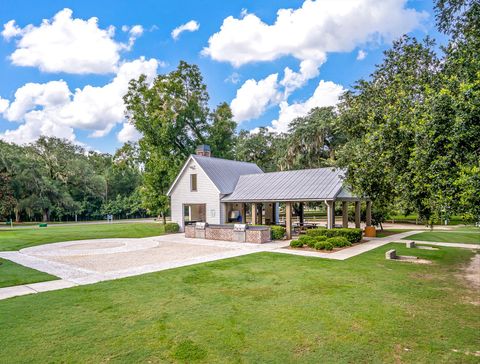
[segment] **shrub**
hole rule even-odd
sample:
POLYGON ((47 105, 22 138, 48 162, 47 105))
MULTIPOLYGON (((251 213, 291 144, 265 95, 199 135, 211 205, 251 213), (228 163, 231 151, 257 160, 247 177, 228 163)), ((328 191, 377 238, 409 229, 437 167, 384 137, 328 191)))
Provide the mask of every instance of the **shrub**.
POLYGON ((315 243, 315 246, 314 246, 316 250, 324 250, 325 248, 325 246, 326 242, 324 241, 319 241, 315 243))
POLYGON ((321 228, 312 229, 307 231, 307 235, 313 237, 326 236, 327 238, 338 237, 345 237, 351 244, 359 242, 362 238, 362 229, 346 228, 331 229, 321 228))
POLYGON ((362 231, 361 229, 351 228, 344 228, 340 229, 334 229, 332 230, 337 230, 337 235, 334 236, 340 236, 344 237, 351 243, 357 243, 361 241, 362 237, 362 231))
POLYGON ((179 232, 179 225, 176 223, 167 223, 164 225, 164 229, 165 233, 175 233, 179 232))
POLYGON ((299 240, 302 241, 303 244, 308 246, 312 248, 314 247, 316 241, 315 238, 309 236, 303 235, 299 237, 299 240))
POLYGON ((350 246, 352 245, 350 241, 345 237, 341 236, 336 236, 338 237, 332 237, 326 240, 328 241, 325 242, 332 244, 332 246, 337 247, 343 247, 350 246))
POLYGON ((271 226, 271 239, 274 240, 280 240, 284 238, 286 230, 285 227, 279 226, 274 226, 271 226))
POLYGON ((327 241, 323 244, 325 244, 325 250, 331 251, 332 249, 333 251, 334 246, 329 242, 327 241))
POLYGON ((324 235, 319 235, 321 236, 316 236, 315 239, 317 242, 325 241, 329 238, 328 237, 324 235))
POLYGON ((300 248, 303 247, 304 243, 299 239, 295 239, 297 240, 292 240, 290 243, 290 247, 296 248, 300 248))
POLYGON ((326 236, 326 233, 328 229, 324 228, 314 228, 316 229, 311 229, 307 230, 306 234, 309 236, 315 237, 318 236, 326 236))

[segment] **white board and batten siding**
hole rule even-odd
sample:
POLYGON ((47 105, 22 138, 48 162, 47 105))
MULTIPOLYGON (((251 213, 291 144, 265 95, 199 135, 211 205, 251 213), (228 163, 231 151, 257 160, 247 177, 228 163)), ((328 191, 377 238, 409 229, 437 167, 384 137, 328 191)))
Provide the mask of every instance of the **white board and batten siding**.
POLYGON ((221 196, 218 189, 203 170, 192 157, 187 164, 170 193, 171 201, 171 214, 172 222, 179 223, 182 232, 184 229, 184 213, 183 206, 187 204, 206 204, 206 222, 210 224, 220 224, 222 216, 221 211, 221 204, 220 200, 221 196), (197 174, 197 191, 191 191, 190 174, 197 174))

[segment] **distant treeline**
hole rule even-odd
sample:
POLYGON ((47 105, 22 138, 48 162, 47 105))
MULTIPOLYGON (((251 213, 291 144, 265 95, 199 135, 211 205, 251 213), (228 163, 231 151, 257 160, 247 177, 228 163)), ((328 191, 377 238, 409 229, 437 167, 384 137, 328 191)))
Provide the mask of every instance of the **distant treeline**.
POLYGON ((4 218, 12 218, 17 221, 82 220, 103 219, 108 214, 112 214, 116 218, 129 218, 145 216, 147 212, 141 205, 140 191, 142 180, 142 173, 138 159, 136 146, 127 143, 113 155, 88 151, 65 140, 42 137, 33 144, 22 146, 0 142, 0 211, 4 218))

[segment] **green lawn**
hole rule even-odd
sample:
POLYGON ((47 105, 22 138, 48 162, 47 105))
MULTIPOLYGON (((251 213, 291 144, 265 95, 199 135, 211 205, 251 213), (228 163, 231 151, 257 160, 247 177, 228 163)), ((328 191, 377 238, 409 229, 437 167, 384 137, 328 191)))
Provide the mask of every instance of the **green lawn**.
POLYGON ((262 253, 123 279, 0 301, 0 336, 2 360, 9 363, 84 362, 141 363, 179 362, 236 363, 478 363, 478 358, 471 354, 480 348, 480 316, 473 300, 478 300, 478 295, 458 274, 474 253, 468 250, 443 248, 437 251, 408 249, 398 244, 391 244, 345 261, 337 261, 270 253, 262 253), (401 254, 414 254, 434 262, 430 266, 384 260, 384 252, 393 247, 401 254))
POLYGON ((160 235, 164 233, 163 225, 155 223, 116 223, 112 224, 86 224, 75 226, 50 226, 46 228, 42 228, 36 227, 32 228, 10 229, 0 229, 0 251, 17 250, 32 246, 56 242, 77 240, 103 238, 136 238, 160 235))
POLYGON ((410 231, 413 229, 384 229, 383 231, 379 230, 377 230, 376 235, 376 237, 381 238, 386 237, 392 235, 410 231))
POLYGON ((28 268, 5 259, 0 259, 0 288, 5 287, 39 282, 53 280, 58 279, 57 277, 32 269, 28 268))
POLYGON ((466 228, 453 231, 436 231, 422 232, 403 239, 407 240, 417 240, 421 241, 442 242, 458 243, 475 244, 480 244, 480 229, 472 227, 471 229, 466 228))

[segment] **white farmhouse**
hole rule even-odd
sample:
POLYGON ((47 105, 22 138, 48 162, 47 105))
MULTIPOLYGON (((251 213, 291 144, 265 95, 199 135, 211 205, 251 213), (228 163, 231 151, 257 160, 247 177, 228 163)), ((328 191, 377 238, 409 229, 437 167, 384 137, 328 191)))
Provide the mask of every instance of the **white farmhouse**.
POLYGON ((167 193, 171 200, 171 219, 179 224, 182 232, 186 222, 199 221, 206 222, 210 224, 221 224, 228 221, 226 206, 220 201, 223 197, 232 193, 241 175, 264 173, 256 164, 211 157, 209 146, 202 145, 197 148, 197 154, 190 156, 167 193))
POLYGON ((285 216, 286 236, 291 238, 292 228, 292 208, 294 203, 300 208, 299 225, 304 224, 303 205, 309 202, 324 202, 327 209, 327 228, 335 228, 335 203, 341 203, 343 227, 348 227, 348 203, 355 203, 355 227, 360 228, 360 205, 362 200, 366 200, 366 226, 371 227, 371 200, 353 196, 343 182, 344 171, 337 168, 322 168, 264 173, 256 164, 211 157, 209 146, 202 145, 197 148, 197 153, 189 157, 167 193, 171 200, 171 220, 179 224, 182 232, 186 223, 193 222, 206 222, 210 224, 222 224, 234 222, 248 222, 254 224, 276 224, 279 220, 279 203, 284 204, 285 216))

